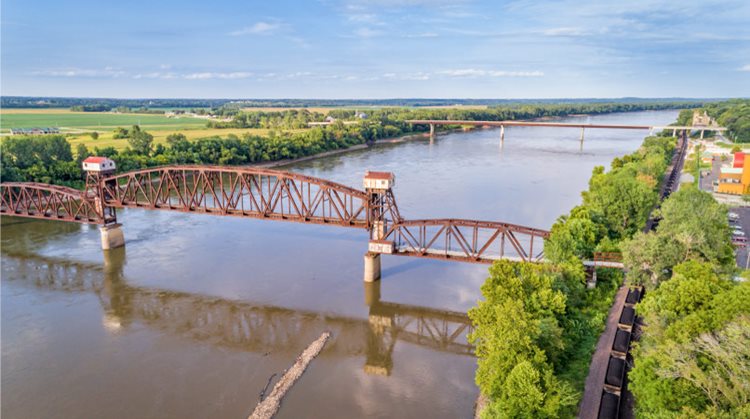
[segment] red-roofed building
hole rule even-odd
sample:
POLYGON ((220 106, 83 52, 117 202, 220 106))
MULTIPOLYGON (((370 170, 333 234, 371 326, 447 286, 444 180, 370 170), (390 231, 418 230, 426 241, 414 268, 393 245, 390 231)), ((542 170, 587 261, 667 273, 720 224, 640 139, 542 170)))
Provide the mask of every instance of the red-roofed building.
POLYGON ((741 152, 738 152, 734 153, 733 167, 736 168, 742 168, 744 167, 745 153, 741 152))
POLYGON ((91 156, 82 161, 82 166, 84 171, 93 172, 114 172, 116 167, 114 161, 108 158, 104 157, 99 157, 91 156))
POLYGON ((395 175, 390 172, 386 172, 366 171, 364 179, 364 185, 365 189, 388 189, 395 185, 395 175))

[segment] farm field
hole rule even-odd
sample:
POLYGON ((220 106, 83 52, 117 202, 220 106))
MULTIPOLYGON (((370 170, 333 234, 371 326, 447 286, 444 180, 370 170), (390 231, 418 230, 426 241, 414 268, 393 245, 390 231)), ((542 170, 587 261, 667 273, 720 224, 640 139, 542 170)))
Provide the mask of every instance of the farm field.
MULTIPOLYGON (((113 130, 118 127, 128 128, 139 123, 140 127, 154 136, 154 145, 165 144, 168 135, 181 132, 190 140, 214 136, 226 137, 231 134, 242 136, 249 133, 262 136, 270 134, 268 129, 234 128, 219 129, 206 127, 206 120, 192 117, 170 118, 160 115, 136 114, 116 114, 105 112, 74 112, 67 109, 2 109, 0 113, 0 127, 7 138, 10 128, 59 127, 74 149, 79 144, 84 144, 88 149, 111 147, 121 150, 128 146, 128 139, 113 139, 113 130), (96 130, 99 134, 99 139, 94 139, 88 134, 96 130)), ((292 133, 304 130, 291 130, 292 133)))
POLYGON ((139 124, 146 131, 167 129, 172 130, 180 128, 204 128, 207 120, 193 117, 169 118, 162 115, 136 114, 118 114, 106 112, 74 112, 67 109, 5 109, 0 111, 0 127, 3 133, 7 133, 12 128, 55 127, 76 130, 83 130, 110 131, 117 127, 126 127, 139 124))
MULTIPOLYGON (((166 138, 171 134, 176 133, 180 133, 186 136, 188 140, 194 140, 207 137, 218 136, 224 138, 231 134, 241 137, 245 134, 250 134, 263 136, 268 135, 271 130, 267 129, 236 128, 218 129, 213 128, 191 129, 182 129, 166 128, 159 130, 152 130, 145 127, 143 128, 154 136, 154 147, 158 144, 166 144, 166 138)), ((86 134, 69 135, 67 138, 73 149, 79 144, 83 144, 89 149, 93 151, 94 147, 102 148, 111 146, 118 150, 125 149, 128 145, 127 139, 114 139, 112 130, 107 132, 101 133, 98 139, 92 139, 90 135, 86 134)), ((287 130, 284 132, 294 132, 305 131, 300 129, 298 130, 287 130)))

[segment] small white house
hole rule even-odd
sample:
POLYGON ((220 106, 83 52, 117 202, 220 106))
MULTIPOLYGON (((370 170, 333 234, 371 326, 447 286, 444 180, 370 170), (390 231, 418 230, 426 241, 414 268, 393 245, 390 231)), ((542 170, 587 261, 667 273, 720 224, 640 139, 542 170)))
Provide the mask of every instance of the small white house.
POLYGON ((82 163, 82 167, 84 171, 101 172, 111 172, 115 171, 116 167, 114 161, 108 158, 104 157, 96 157, 92 156, 85 159, 82 163))
POLYGON ((381 172, 367 171, 365 175, 364 182, 364 189, 389 189, 395 185, 395 174, 388 172, 381 172))

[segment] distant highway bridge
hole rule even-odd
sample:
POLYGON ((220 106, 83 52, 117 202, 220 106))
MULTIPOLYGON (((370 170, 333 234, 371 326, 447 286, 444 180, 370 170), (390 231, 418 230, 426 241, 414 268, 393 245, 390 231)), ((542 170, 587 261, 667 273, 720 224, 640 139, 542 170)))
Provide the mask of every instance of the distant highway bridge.
POLYGON ((441 125, 476 126, 500 127, 501 141, 504 141, 505 131, 505 127, 515 126, 538 127, 573 128, 581 129, 580 140, 582 143, 584 139, 584 133, 586 129, 615 129, 638 130, 648 130, 651 132, 658 130, 673 130, 673 137, 680 131, 700 131, 702 139, 705 131, 709 131, 722 132, 728 129, 724 127, 702 126, 662 126, 640 125, 606 124, 570 123, 508 120, 502 121, 451 120, 431 120, 407 120, 405 122, 415 125, 428 125, 430 128, 430 137, 434 136, 436 126, 441 125))

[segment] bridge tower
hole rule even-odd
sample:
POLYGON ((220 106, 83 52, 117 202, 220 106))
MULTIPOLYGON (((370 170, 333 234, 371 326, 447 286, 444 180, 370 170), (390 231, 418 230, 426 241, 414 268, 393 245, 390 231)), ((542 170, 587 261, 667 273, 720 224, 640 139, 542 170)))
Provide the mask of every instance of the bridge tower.
POLYGON ((364 255, 365 265, 364 281, 371 282, 378 280, 381 275, 380 253, 385 253, 389 254, 394 252, 394 242, 386 240, 389 222, 397 222, 401 220, 392 190, 395 183, 395 174, 388 172, 379 172, 367 171, 364 178, 364 187, 367 195, 368 227, 370 234, 370 239, 368 245, 368 252, 364 255))
POLYGON ((88 198, 94 200, 96 210, 102 217, 104 221, 104 225, 100 228, 102 249, 107 250, 119 247, 124 246, 124 237, 121 226, 117 221, 115 208, 111 207, 106 204, 109 193, 106 182, 108 177, 114 175, 116 168, 115 162, 109 158, 92 156, 85 159, 82 163, 82 167, 86 174, 86 194, 88 198))

